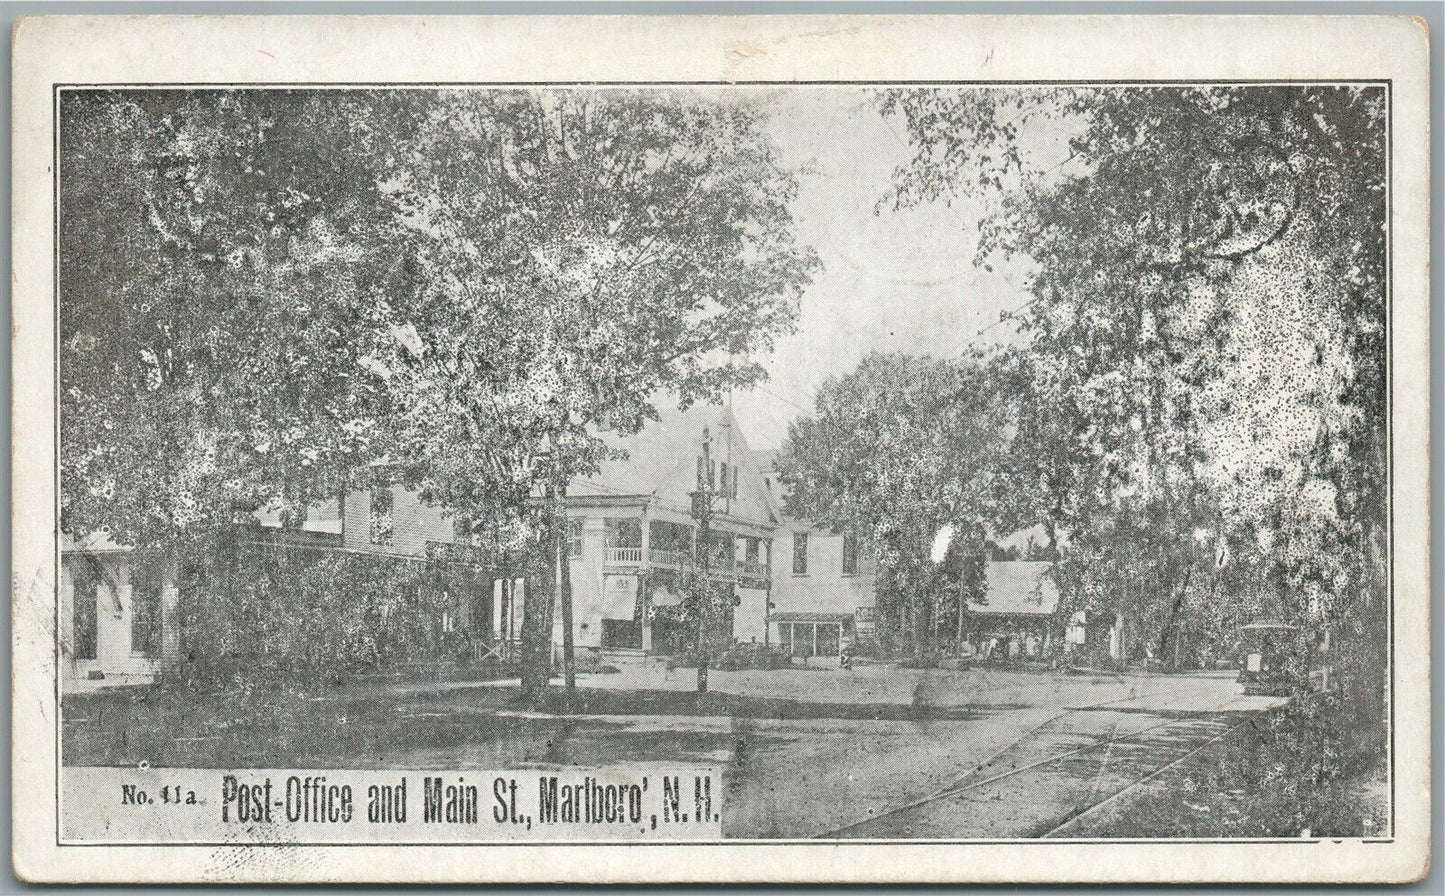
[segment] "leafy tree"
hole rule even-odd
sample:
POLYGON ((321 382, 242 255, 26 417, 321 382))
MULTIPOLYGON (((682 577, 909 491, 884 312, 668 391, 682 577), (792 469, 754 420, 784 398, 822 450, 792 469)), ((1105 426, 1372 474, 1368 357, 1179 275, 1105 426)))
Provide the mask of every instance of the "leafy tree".
POLYGON ((1005 438, 996 415, 996 396, 989 369, 977 360, 873 354, 864 358, 855 371, 824 383, 817 394, 815 414, 792 422, 777 468, 786 487, 788 512, 839 529, 849 529, 867 537, 877 553, 880 629, 903 647, 919 651, 952 636, 967 600, 982 598, 981 580, 966 595, 959 587, 964 561, 982 557, 995 514, 993 476, 1005 438), (936 538, 946 526, 954 533, 947 564, 939 565, 931 556, 936 538), (939 395, 955 396, 955 400, 940 404, 939 395))
POLYGON ((1017 444, 1031 457, 1011 473, 1036 487, 1036 516, 1050 520, 1084 567, 1140 594, 1132 609, 1148 618, 1146 639, 1159 636, 1194 570, 1231 543, 1253 542, 1267 556, 1287 617, 1363 637, 1351 654, 1375 658, 1360 686, 1372 691, 1381 680, 1385 514, 1385 95, 1378 87, 1279 86, 1275 87, 1120 87, 1059 90, 893 91, 881 96, 883 110, 905 121, 916 156, 898 173, 892 199, 902 205, 971 193, 998 201, 984 228, 980 262, 995 254, 1024 253, 1036 262, 1029 304, 1018 313, 1027 342, 1017 444), (1025 152, 1020 135, 1028 128, 1069 134, 1067 164, 1042 167, 1025 152))
MULTIPOLYGON (((421 244, 416 263, 420 290, 382 306, 399 338, 374 360, 378 379, 407 412, 395 422, 396 458, 428 498, 454 508, 475 526, 506 533, 544 559, 535 580, 546 590, 560 561, 567 481, 595 472, 607 453, 602 434, 633 434, 656 415, 654 402, 672 393, 684 406, 760 380, 763 368, 745 358, 771 348, 773 338, 792 327, 800 294, 816 263, 811 251, 798 245, 788 204, 796 189, 750 110, 655 92, 566 90, 461 92, 440 96, 423 129, 415 161, 395 187, 421 244)), ((527 600, 523 625, 525 693, 536 700, 548 676, 552 599, 527 600)), ((560 606, 571 611, 566 578, 560 606)), ((572 660, 564 656, 570 689, 572 660)), ((570 648, 571 619, 563 627, 570 648)))
POLYGON ((763 369, 748 360, 791 326, 816 259, 796 242, 788 204, 795 189, 750 110, 655 93, 580 91, 265 91, 66 93, 61 102, 61 326, 63 527, 74 534, 107 527, 119 541, 142 547, 195 539, 265 505, 296 513, 381 469, 459 514, 479 535, 527 552, 533 561, 524 627, 528 694, 535 697, 547 678, 554 579, 569 479, 594 471, 606 453, 600 434, 637 432, 664 390, 686 404, 759 380, 763 369))
POLYGON ((267 504, 295 514, 313 501, 335 496, 351 472, 376 454, 369 427, 386 409, 386 396, 363 380, 358 362, 375 339, 368 309, 378 296, 403 289, 396 247, 401 232, 393 203, 380 187, 398 161, 392 149, 410 127, 408 114, 384 95, 293 91, 62 91, 60 102, 59 277, 61 526, 78 535, 105 528, 122 544, 167 550, 267 504))

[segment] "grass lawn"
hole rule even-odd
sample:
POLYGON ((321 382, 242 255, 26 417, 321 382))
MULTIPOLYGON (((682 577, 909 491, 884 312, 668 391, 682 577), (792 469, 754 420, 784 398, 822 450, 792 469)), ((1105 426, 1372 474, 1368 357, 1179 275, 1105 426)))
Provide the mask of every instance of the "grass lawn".
POLYGON ((605 765, 641 755, 699 764, 718 750, 712 735, 701 732, 660 739, 658 734, 594 720, 579 726, 576 720, 525 712, 513 688, 475 687, 400 692, 363 687, 314 692, 281 688, 201 695, 162 688, 138 688, 83 695, 68 695, 63 702, 63 754, 65 764, 126 766, 145 762, 155 766, 234 768, 257 767, 290 768, 452 767, 505 768, 538 765, 605 765))
MULTIPOLYGON (((347 687, 317 692, 283 688, 203 694, 160 687, 128 688, 64 698, 63 761, 69 765, 233 767, 387 767, 405 758, 442 767, 456 761, 496 763, 497 767, 534 764, 594 766, 635 761, 705 763, 729 743, 723 732, 713 734, 694 726, 672 727, 665 738, 642 729, 650 726, 592 718, 567 718, 564 692, 554 685, 535 714, 522 704, 514 687, 452 685, 434 688, 347 687)), ((729 719, 876 721, 964 721, 978 716, 965 708, 934 708, 888 703, 842 703, 681 690, 580 689, 571 708, 573 716, 643 717, 707 717, 729 719)))

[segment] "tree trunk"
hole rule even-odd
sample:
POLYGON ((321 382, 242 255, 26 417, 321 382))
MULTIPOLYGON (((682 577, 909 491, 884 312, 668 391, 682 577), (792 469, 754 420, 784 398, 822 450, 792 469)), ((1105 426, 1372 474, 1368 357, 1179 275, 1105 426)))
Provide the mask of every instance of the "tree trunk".
POLYGON ((566 486, 558 486, 558 510, 555 517, 554 534, 555 555, 559 572, 560 601, 563 627, 563 665, 567 712, 571 711, 576 688, 576 678, 573 627, 573 610, 569 553, 569 536, 566 509, 566 486))
POLYGON ((1183 608, 1187 597, 1187 591, 1190 585, 1193 569, 1192 564, 1186 568, 1183 580, 1171 605, 1170 611, 1164 627, 1161 633, 1158 648, 1158 655, 1162 663, 1169 650, 1171 637, 1174 641, 1173 645, 1175 661, 1169 665, 1172 670, 1177 668, 1177 659, 1179 654, 1178 643, 1179 638, 1176 628, 1179 615, 1183 608))
POLYGON ((540 529, 535 550, 531 552, 530 564, 532 575, 527 577, 523 606, 523 617, 520 635, 521 671, 521 694, 526 704, 533 708, 538 708, 551 675, 555 556, 552 546, 554 541, 553 508, 549 505, 540 512, 540 529))
POLYGON ((956 652, 961 654, 964 636, 964 627, 966 596, 960 583, 958 596, 956 626, 955 648, 956 652))

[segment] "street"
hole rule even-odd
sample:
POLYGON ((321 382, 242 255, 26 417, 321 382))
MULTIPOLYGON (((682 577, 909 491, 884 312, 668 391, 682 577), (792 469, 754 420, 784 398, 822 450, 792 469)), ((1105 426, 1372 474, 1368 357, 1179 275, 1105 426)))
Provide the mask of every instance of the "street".
MULTIPOLYGON (((759 698, 787 695, 812 707, 839 705, 836 716, 821 712, 805 721, 752 718, 729 721, 736 740, 726 756, 729 804, 724 831, 734 837, 988 838, 1044 836, 1067 818, 1185 756, 1255 713, 1284 703, 1280 698, 1243 696, 1231 673, 1164 677, 1084 676, 975 670, 947 671, 861 665, 853 670, 713 673, 716 690, 759 698), (874 718, 856 718, 856 707, 872 707, 874 718), (897 710, 906 706, 915 718, 898 717, 897 710)), ((684 672, 637 667, 618 675, 596 676, 588 686, 619 689, 687 687, 692 677, 684 672)))
POLYGON ((712 694, 695 695, 693 671, 640 662, 612 674, 580 675, 577 711, 569 716, 527 710, 516 704, 514 682, 359 683, 318 695, 254 695, 201 701, 145 690, 68 697, 64 707, 66 764, 238 767, 529 768, 712 765, 725 771, 724 834, 737 838, 1011 838, 1069 834, 1060 825, 1206 745, 1256 713, 1283 703, 1277 698, 1243 696, 1231 673, 1168 676, 1078 675, 986 670, 912 670, 891 666, 712 673, 712 694))

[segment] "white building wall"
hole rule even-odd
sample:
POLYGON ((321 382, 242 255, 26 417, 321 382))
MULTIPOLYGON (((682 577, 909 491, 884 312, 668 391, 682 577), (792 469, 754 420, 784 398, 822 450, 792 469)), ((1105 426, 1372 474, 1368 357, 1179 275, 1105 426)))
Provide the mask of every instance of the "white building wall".
POLYGON ((733 622, 733 636, 741 643, 755 642, 761 643, 766 640, 766 623, 768 596, 768 591, 760 589, 736 588, 736 593, 740 602, 734 609, 733 622))
POLYGON ((62 690, 73 691, 91 682, 115 684, 152 681, 166 662, 175 662, 178 652, 177 606, 178 600, 174 569, 165 571, 162 577, 160 598, 161 651, 159 656, 147 656, 133 650, 134 597, 131 582, 128 552, 117 551, 94 555, 85 560, 77 553, 63 553, 60 588, 61 629, 60 633, 62 690), (94 657, 80 658, 75 656, 75 608, 80 600, 89 600, 94 604, 96 633, 94 657), (98 570, 94 594, 77 594, 73 566, 78 562, 94 563, 98 570))
POLYGON ((823 530, 809 529, 799 523, 778 529, 773 541, 773 613, 802 612, 854 614, 857 608, 874 606, 876 579, 874 563, 865 552, 860 552, 857 574, 845 575, 842 570, 844 536, 823 530), (809 536, 807 573, 802 575, 793 573, 793 536, 794 532, 807 532, 809 536))
MULTIPOLYGON (((581 557, 570 559, 570 573, 573 604, 574 644, 577 648, 599 648, 601 643, 601 622, 604 590, 607 584, 604 572, 605 520, 600 517, 582 517, 583 535, 581 557)), ((554 611, 554 644, 561 645, 563 625, 559 606, 554 611)))
POLYGON ((396 486, 392 491, 392 545, 376 545, 371 542, 371 490, 356 490, 348 493, 345 500, 345 510, 341 527, 344 546, 350 549, 417 556, 424 556, 428 541, 452 543, 456 541, 454 519, 439 506, 424 504, 416 493, 396 486))

